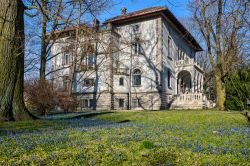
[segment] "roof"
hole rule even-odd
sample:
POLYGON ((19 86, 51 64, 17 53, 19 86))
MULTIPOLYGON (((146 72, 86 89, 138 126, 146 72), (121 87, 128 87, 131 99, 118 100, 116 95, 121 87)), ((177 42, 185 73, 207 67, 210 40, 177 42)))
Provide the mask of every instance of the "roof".
POLYGON ((140 10, 124 14, 111 18, 105 21, 104 24, 109 23, 113 23, 119 21, 121 21, 127 19, 136 17, 140 16, 154 13, 163 11, 167 9, 167 7, 165 6, 158 6, 154 7, 147 8, 140 10))
POLYGON ((166 6, 158 6, 154 7, 147 8, 140 10, 124 14, 111 18, 105 21, 104 24, 112 23, 113 24, 117 24, 126 21, 138 18, 142 16, 145 16, 154 14, 158 14, 163 13, 176 27, 183 35, 194 47, 197 51, 202 51, 202 49, 198 42, 196 40, 191 34, 182 24, 173 14, 166 6))
POLYGON ((62 29, 58 30, 53 31, 55 32, 50 32, 46 34, 47 36, 53 34, 51 35, 60 34, 66 32, 72 31, 78 29, 82 29, 86 30, 91 29, 87 24, 79 24, 81 25, 77 25, 67 26, 62 29))

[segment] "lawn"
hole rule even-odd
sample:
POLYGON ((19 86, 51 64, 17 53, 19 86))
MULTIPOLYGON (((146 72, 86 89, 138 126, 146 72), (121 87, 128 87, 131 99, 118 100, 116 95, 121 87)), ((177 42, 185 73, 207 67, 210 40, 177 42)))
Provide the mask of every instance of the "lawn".
POLYGON ((56 116, 42 120, 20 122, 0 123, 0 165, 143 165, 244 165, 250 165, 250 129, 247 125, 246 119, 238 112, 221 112, 212 110, 210 111, 198 110, 200 111, 145 111, 108 113, 94 116, 88 118, 84 118, 85 114, 76 114, 77 119, 74 118, 74 114, 66 115, 60 115, 58 121, 56 116))

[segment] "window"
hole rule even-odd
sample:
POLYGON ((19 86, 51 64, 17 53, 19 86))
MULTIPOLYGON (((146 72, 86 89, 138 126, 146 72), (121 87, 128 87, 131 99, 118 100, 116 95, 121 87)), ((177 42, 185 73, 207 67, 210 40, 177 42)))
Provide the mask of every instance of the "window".
POLYGON ((119 79, 119 85, 122 86, 124 85, 124 79, 125 78, 121 77, 119 79))
POLYGON ((93 99, 89 99, 89 108, 95 107, 94 106, 94 100, 93 99))
POLYGON ((141 84, 141 71, 139 69, 135 69, 133 72, 133 79, 132 80, 133 86, 140 86, 141 84))
POLYGON ((139 31, 139 26, 140 25, 136 24, 132 26, 132 29, 135 34, 137 34, 139 31))
POLYGON ((88 69, 94 69, 95 63, 95 55, 91 54, 91 55, 86 56, 86 64, 88 69))
POLYGON ((124 108, 125 103, 124 100, 125 99, 119 99, 119 108, 124 108))
POLYGON ((94 79, 85 79, 84 82, 84 86, 89 87, 94 85, 94 79))
POLYGON ((172 46, 171 37, 168 37, 168 57, 172 59, 172 46))
POLYGON ((133 50, 133 52, 135 55, 142 54, 142 48, 140 44, 140 39, 138 38, 136 38, 135 41, 132 46, 133 50))
POLYGON ((65 91, 69 90, 70 84, 70 79, 69 81, 68 77, 63 77, 63 90, 65 91))
POLYGON ((51 70, 54 70, 55 68, 54 64, 51 65, 51 70))
POLYGON ((72 58, 71 54, 67 53, 65 53, 63 54, 62 63, 64 65, 68 65, 72 62, 72 58))
POLYGON ((95 49, 94 50, 94 45, 92 44, 86 44, 85 47, 85 53, 94 53, 95 49))
POLYGON ((168 69, 168 77, 167 75, 168 81, 168 87, 171 88, 171 71, 172 70, 168 69))
POLYGON ((81 105, 82 108, 93 108, 94 104, 94 100, 92 99, 83 99, 81 105))
POLYGON ((179 47, 178 50, 178 60, 182 60, 182 51, 179 47))
POLYGON ((133 98, 132 103, 134 108, 137 108, 141 106, 140 99, 138 98, 134 99, 133 98))
POLYGON ((86 99, 82 100, 82 108, 88 108, 88 101, 89 100, 86 99))
POLYGON ((117 69, 121 68, 120 67, 120 62, 118 58, 114 60, 116 70, 117 69))

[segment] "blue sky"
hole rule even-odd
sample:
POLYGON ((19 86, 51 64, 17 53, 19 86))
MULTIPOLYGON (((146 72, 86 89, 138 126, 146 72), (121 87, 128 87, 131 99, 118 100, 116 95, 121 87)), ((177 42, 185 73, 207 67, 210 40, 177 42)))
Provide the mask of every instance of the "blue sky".
POLYGON ((120 15, 122 6, 127 8, 127 12, 131 12, 137 10, 138 10, 149 7, 155 6, 159 6, 166 5, 173 13, 177 18, 189 16, 190 14, 188 10, 187 3, 188 5, 188 0, 113 0, 115 1, 115 5, 110 9, 100 16, 100 20, 103 21, 114 16, 120 15))

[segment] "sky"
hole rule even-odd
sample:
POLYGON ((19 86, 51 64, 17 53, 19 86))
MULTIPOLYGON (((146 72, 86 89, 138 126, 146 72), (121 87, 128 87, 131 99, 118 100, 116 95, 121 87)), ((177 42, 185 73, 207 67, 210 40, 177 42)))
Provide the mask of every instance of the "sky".
MULTIPOLYGON (((112 7, 101 13, 96 17, 102 22, 112 17, 114 17, 121 14, 121 8, 126 6, 128 14, 130 12, 131 12, 145 8, 156 6, 162 6, 166 5, 175 16, 180 19, 180 18, 184 18, 188 16, 190 16, 187 5, 188 4, 188 0, 113 0, 115 3, 112 7)), ((26 25, 26 37, 27 41, 26 48, 27 51, 35 56, 39 55, 40 49, 40 38, 36 37, 31 37, 29 40, 29 35, 32 34, 36 33, 40 34, 40 28, 41 27, 32 25, 34 24, 33 20, 28 17, 25 19, 26 25)), ((38 68, 37 64, 39 64, 39 61, 35 61, 35 65, 38 68)), ((92 21, 93 17, 89 19, 92 19, 87 21, 93 22, 92 21)), ((34 72, 31 72, 32 76, 34 75, 34 72)), ((28 72, 27 77, 30 77, 28 72)))
POLYGON ((109 9, 109 10, 104 12, 103 14, 99 16, 99 18, 102 22, 109 18, 116 16, 121 14, 121 9, 122 7, 126 7, 127 8, 127 12, 131 12, 145 8, 150 7, 157 6, 161 6, 166 5, 177 18, 180 18, 185 17, 190 15, 187 5, 188 4, 188 0, 114 0, 115 4, 114 6, 109 9))

